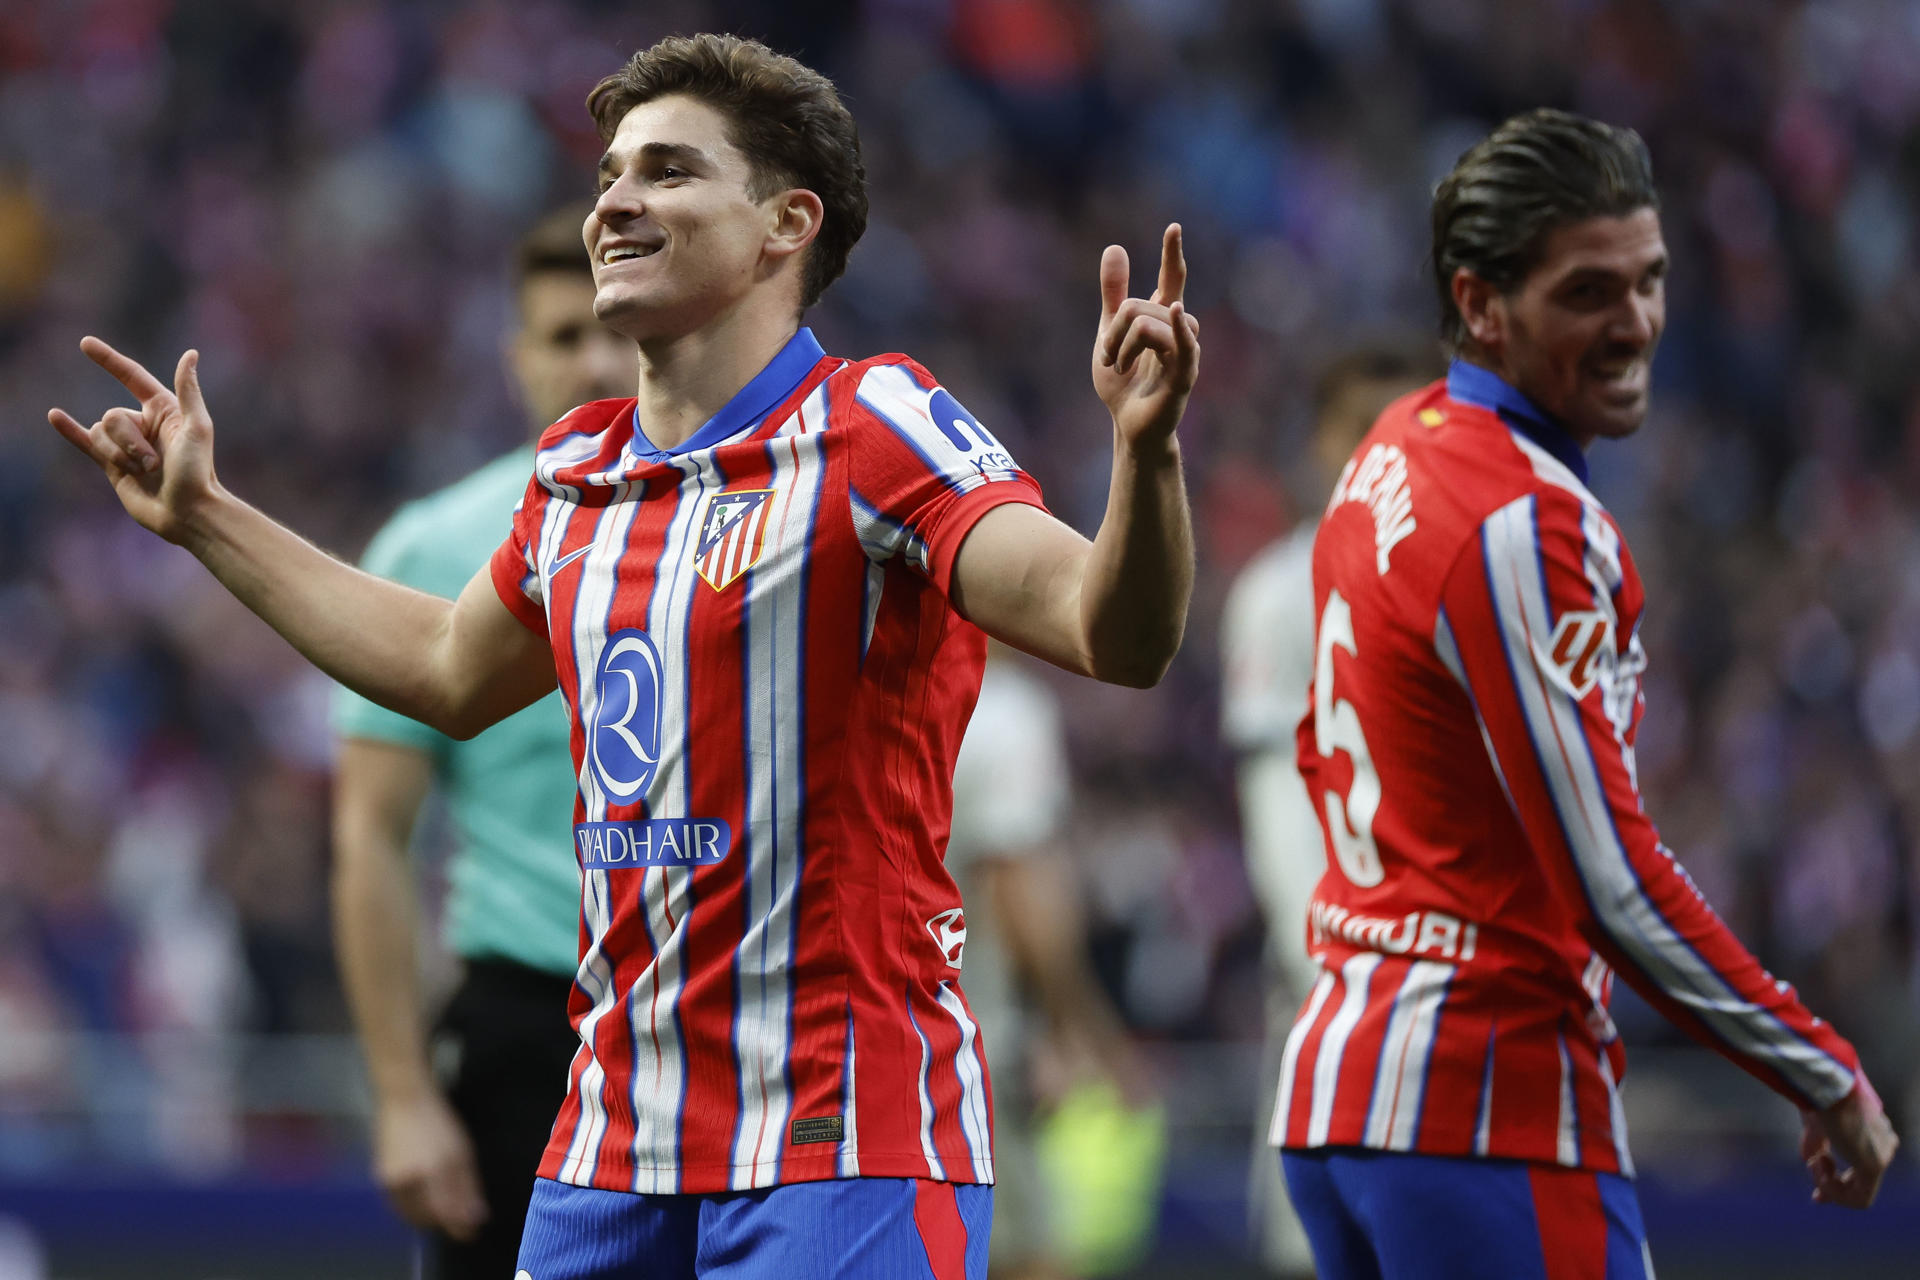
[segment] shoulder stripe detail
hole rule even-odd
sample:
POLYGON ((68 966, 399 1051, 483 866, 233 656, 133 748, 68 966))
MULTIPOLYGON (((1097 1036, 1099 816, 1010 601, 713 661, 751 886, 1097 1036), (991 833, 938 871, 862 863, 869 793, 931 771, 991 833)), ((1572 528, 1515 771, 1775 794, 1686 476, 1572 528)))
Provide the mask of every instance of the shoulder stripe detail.
POLYGON ((861 377, 855 400, 881 421, 918 457, 925 468, 959 494, 993 481, 1023 478, 1005 451, 943 388, 922 386, 908 365, 885 364, 869 367, 861 377), (951 423, 935 420, 936 406, 945 406, 944 416, 960 413, 951 423))
POLYGON ((1505 427, 1514 443, 1528 459, 1537 477, 1549 484, 1572 493, 1586 503, 1598 506, 1597 500, 1586 485, 1572 470, 1546 450, 1511 427, 1505 427))
MULTIPOLYGON (((1489 594, 1517 700, 1564 839, 1597 922, 1665 989, 1738 1053, 1774 1065, 1809 1097, 1832 1096, 1850 1086, 1851 1073, 1844 1065, 1796 1034, 1769 1012, 1746 1000, 1672 927, 1649 898, 1621 840, 1577 702, 1543 674, 1553 666, 1546 648, 1554 627, 1543 575, 1535 496, 1528 494, 1491 515, 1482 526, 1482 544, 1489 594)), ((1597 594, 1593 604, 1611 619, 1614 607, 1610 595, 1597 594)))

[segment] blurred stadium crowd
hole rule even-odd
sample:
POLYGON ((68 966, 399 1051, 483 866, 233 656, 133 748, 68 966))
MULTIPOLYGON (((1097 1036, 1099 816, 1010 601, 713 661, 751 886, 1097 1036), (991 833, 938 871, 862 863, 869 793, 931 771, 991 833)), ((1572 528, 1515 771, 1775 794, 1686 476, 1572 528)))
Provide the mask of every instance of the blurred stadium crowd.
MULTIPOLYGON (((1091 532, 1107 486, 1108 428, 1086 377, 1100 246, 1117 239, 1147 261, 1165 220, 1185 223, 1207 363, 1184 433, 1202 570, 1185 651, 1150 694, 1061 680, 1080 796, 1076 829, 1102 968, 1142 1037, 1170 1042, 1258 1039, 1260 929, 1239 857, 1229 764, 1218 738, 1218 609, 1234 570, 1323 495, 1289 489, 1316 368, 1357 340, 1430 331, 1435 304, 1423 270, 1430 185, 1486 127, 1517 108, 1557 103, 1640 128, 1654 150, 1674 268, 1653 415, 1638 440, 1595 451, 1596 486, 1637 548, 1651 599, 1641 780, 1671 846, 1745 939, 1848 1031, 1910 1128, 1920 1096, 1920 448, 1920 9, 1902 0, 1754 3, 1744 0, 845 0, 841 3, 476 3, 27 0, 0 11, 0 1167, 60 1159, 64 1141, 43 1120, 101 1097, 101 1074, 32 1032, 339 1032, 346 1028, 327 936, 328 685, 182 554, 139 531, 42 421, 48 404, 103 409, 106 383, 73 346, 94 331, 160 368, 198 345, 228 487, 350 557, 399 501, 445 483, 516 443, 523 428, 499 368, 511 242, 550 203, 588 194, 599 146, 581 102, 594 80, 660 34, 720 27, 760 36, 834 76, 862 124, 875 216, 848 273, 810 318, 830 352, 911 351, 1010 446, 1065 518, 1091 532)), ((123 1158, 219 1164, 245 1139, 204 1119, 223 1082, 151 1053, 113 1088, 146 1092, 150 1131, 115 1127, 123 1158)), ((1669 1034, 1628 1014, 1630 1040, 1669 1034)))

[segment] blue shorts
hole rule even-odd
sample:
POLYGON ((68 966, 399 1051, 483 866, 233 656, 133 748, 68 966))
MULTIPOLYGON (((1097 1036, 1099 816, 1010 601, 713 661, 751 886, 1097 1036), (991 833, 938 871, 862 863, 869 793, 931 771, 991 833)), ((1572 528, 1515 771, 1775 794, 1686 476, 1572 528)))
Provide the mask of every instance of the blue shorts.
POLYGON ((543 1178, 536 1180, 518 1258, 518 1280, 827 1280, 985 1280, 992 1211, 992 1186, 907 1179, 864 1178, 798 1183, 751 1191, 678 1195, 639 1194, 579 1187, 543 1178))
POLYGON ((1280 1153, 1290 1198, 1305 1228, 1321 1280, 1654 1280, 1633 1183, 1618 1175, 1513 1161, 1334 1148, 1280 1153))

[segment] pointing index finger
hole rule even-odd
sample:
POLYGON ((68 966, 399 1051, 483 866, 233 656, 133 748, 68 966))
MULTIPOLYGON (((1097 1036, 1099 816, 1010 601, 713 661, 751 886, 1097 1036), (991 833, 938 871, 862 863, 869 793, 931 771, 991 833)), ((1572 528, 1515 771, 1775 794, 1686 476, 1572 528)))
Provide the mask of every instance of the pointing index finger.
POLYGON ((1187 277, 1187 268, 1184 257, 1182 227, 1177 223, 1168 224, 1163 236, 1163 249, 1158 284, 1153 300, 1165 306, 1182 300, 1187 277))
POLYGON ((167 388, 138 362, 122 354, 100 339, 89 336, 81 340, 81 349, 93 361, 114 377, 144 404, 155 397, 167 393, 167 388))

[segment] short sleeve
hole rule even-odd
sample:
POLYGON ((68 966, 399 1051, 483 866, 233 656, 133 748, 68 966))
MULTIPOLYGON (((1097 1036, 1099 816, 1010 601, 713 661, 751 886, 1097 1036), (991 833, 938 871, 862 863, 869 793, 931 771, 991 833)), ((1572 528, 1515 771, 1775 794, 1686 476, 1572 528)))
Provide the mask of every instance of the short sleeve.
POLYGON ((544 638, 548 633, 544 596, 544 585, 537 556, 539 527, 550 496, 536 475, 529 482, 526 491, 515 507, 508 535, 492 554, 488 566, 495 589, 508 610, 526 626, 544 638))
MULTIPOLYGON (((333 712, 335 731, 340 738, 372 739, 436 754, 451 741, 430 726, 380 706, 344 687, 336 687, 333 712)), ((424 528, 408 509, 401 510, 371 541, 360 564, 367 572, 423 590, 429 590, 429 551, 423 540, 424 528)))
POLYGON ((1014 501, 1046 509, 1037 483, 1020 469, 1003 445, 924 369, 908 360, 859 366, 848 425, 857 434, 850 452, 850 501, 855 529, 867 557, 881 563, 900 558, 944 593, 949 590, 953 562, 972 525, 991 508, 1014 501))

